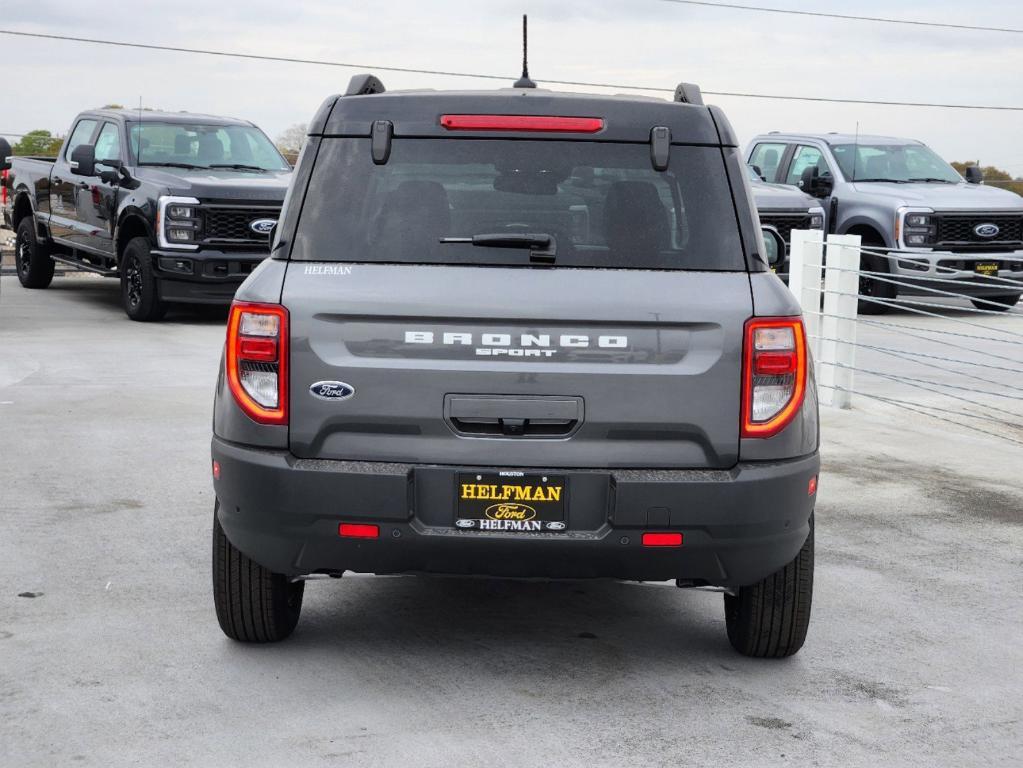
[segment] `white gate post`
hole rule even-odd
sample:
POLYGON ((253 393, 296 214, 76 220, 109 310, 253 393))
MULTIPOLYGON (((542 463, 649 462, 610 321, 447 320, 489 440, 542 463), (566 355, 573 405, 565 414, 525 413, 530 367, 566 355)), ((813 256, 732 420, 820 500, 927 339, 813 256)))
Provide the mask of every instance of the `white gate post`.
POLYGON ((820 306, 821 294, 821 276, 824 252, 822 239, 824 235, 820 230, 792 230, 791 237, 789 272, 789 287, 799 303, 803 313, 804 323, 808 337, 807 342, 815 360, 819 360, 820 352, 819 342, 821 322, 820 306))
POLYGON ((824 306, 820 335, 819 382, 821 403, 835 407, 850 408, 854 379, 857 305, 858 301, 861 236, 856 235, 830 235, 827 239, 824 306))

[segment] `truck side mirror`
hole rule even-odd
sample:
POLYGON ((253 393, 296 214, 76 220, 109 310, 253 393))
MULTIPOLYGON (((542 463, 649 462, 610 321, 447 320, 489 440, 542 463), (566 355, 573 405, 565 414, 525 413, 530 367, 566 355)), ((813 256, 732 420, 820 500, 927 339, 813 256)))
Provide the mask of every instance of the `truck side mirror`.
POLYGON ((6 139, 0 138, 0 171, 11 169, 11 163, 9 159, 12 153, 11 145, 9 143, 6 139))
POLYGON ((93 145, 81 144, 72 151, 70 163, 69 163, 72 174, 82 176, 95 176, 95 149, 93 145))
POLYGON ((773 228, 766 226, 762 228, 762 238, 764 246, 764 258, 771 267, 776 267, 779 263, 784 253, 784 245, 778 232, 773 228))
POLYGON ((983 180, 983 172, 977 165, 970 165, 965 168, 964 176, 967 182, 971 184, 980 184, 983 180))
POLYGON ((805 193, 820 198, 824 198, 830 195, 834 186, 834 180, 830 175, 826 176, 821 176, 817 166, 813 165, 803 169, 798 187, 805 193))

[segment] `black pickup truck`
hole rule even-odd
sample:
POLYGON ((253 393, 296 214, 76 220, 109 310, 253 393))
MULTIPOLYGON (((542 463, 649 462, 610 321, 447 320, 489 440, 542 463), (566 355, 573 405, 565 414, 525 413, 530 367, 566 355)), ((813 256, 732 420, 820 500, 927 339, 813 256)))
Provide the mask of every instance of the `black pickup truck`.
POLYGON ((0 138, 0 169, 7 170, 2 220, 16 232, 16 266, 20 283, 27 288, 46 288, 51 282, 56 262, 106 276, 119 277, 124 308, 131 320, 160 320, 170 303, 228 304, 242 281, 266 256, 290 179, 291 167, 259 127, 242 120, 186 113, 122 110, 85 111, 76 118, 57 158, 10 157, 10 144, 0 138))

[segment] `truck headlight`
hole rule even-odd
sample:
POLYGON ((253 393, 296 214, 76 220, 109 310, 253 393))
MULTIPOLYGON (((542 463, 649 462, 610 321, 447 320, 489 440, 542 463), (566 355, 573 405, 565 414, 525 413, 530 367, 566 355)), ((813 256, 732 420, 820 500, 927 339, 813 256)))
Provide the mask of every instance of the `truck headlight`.
POLYGON ((163 248, 196 250, 201 236, 201 222, 198 199, 187 197, 163 196, 159 198, 156 225, 158 244, 163 248))
POLYGON ((906 211, 901 208, 896 217, 896 241, 900 236, 905 245, 909 247, 926 247, 935 243, 937 238, 937 221, 932 211, 906 211))
POLYGON ((823 230, 824 226, 824 212, 822 208, 814 208, 809 210, 810 218, 809 229, 814 230, 823 230))

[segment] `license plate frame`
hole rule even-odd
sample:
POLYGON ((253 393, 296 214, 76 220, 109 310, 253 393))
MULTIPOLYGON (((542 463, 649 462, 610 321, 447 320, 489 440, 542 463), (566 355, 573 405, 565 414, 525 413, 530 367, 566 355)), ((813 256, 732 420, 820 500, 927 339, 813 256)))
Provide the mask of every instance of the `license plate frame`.
POLYGON ((561 533, 568 530, 568 476, 560 474, 506 470, 505 471, 455 472, 454 526, 466 531, 511 533, 516 534, 561 533))

